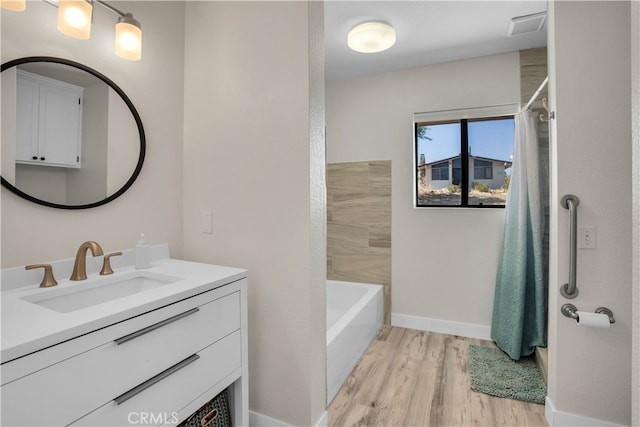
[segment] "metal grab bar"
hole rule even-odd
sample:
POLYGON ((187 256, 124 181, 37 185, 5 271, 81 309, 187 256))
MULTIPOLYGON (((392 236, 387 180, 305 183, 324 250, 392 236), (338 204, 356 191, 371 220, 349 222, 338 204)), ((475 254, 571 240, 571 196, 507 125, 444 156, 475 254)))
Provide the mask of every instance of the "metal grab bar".
POLYGON ((562 197, 561 202, 562 207, 569 210, 570 221, 569 228, 569 246, 570 250, 569 257, 569 262, 570 266, 569 273, 569 281, 560 287, 560 292, 562 296, 568 299, 575 299, 578 295, 578 291, 576 282, 577 270, 577 207, 579 204, 579 200, 577 196, 569 194, 562 197))

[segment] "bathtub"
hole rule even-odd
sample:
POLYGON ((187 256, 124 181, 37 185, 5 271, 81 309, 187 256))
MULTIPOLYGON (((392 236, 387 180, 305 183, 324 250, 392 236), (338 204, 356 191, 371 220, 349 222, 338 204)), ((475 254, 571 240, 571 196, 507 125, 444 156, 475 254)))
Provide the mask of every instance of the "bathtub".
POLYGON ((382 326, 384 317, 383 290, 381 285, 376 285, 328 280, 326 292, 327 322, 327 403, 332 400, 382 326))

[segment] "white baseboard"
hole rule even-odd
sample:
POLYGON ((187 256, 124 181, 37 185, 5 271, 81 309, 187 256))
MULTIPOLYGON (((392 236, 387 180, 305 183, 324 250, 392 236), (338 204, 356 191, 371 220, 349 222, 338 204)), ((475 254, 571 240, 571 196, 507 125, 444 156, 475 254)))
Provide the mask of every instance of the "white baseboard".
MULTIPOLYGON (((277 419, 252 411, 249 411, 249 425, 252 427, 291 427, 291 425, 277 419)), ((324 411, 316 423, 314 427, 327 427, 328 423, 328 415, 327 411, 324 411)))
POLYGON ((284 422, 259 413, 253 411, 249 411, 249 427, 291 427, 291 425, 284 422))
POLYGON ((619 425, 600 420, 595 419, 556 410, 548 396, 545 398, 545 417, 550 427, 562 426, 563 427, 618 427, 619 425))
POLYGON ((391 318, 391 322, 392 326, 402 327, 459 336, 478 339, 491 340, 491 326, 473 324, 435 319, 403 314, 392 313, 391 318))
POLYGON ((327 427, 328 425, 328 412, 325 410, 318 420, 315 425, 315 427, 327 427))

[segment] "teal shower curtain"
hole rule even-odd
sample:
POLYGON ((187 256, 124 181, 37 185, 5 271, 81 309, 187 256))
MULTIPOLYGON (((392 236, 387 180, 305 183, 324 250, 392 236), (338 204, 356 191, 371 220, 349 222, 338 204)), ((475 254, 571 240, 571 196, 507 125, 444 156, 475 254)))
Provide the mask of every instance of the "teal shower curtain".
POLYGON ((494 300, 491 335, 496 344, 514 360, 532 354, 536 346, 545 346, 546 299, 543 272, 543 251, 542 246, 544 227, 543 205, 541 196, 537 130, 534 113, 527 111, 520 111, 515 118, 515 138, 514 157, 509 192, 505 212, 505 221, 502 250, 499 261, 494 300))

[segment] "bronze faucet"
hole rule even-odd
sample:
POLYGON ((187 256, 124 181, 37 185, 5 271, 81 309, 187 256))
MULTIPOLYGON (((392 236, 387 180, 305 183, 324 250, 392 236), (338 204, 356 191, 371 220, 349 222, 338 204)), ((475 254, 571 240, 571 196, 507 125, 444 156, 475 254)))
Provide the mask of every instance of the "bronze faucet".
POLYGON ((40 284, 40 287, 48 287, 55 286, 58 284, 53 274, 52 267, 50 264, 35 264, 33 265, 29 265, 25 266, 25 270, 30 270, 36 268, 44 268, 44 273, 43 278, 40 284))
POLYGON ((83 280, 87 279, 86 270, 86 260, 87 250, 90 249, 94 257, 96 256, 103 255, 103 251, 101 247, 97 242, 93 241, 87 241, 82 244, 79 248, 76 255, 73 271, 70 280, 75 281, 83 280))
POLYGON ((116 256, 121 256, 122 252, 118 251, 120 252, 116 252, 104 255, 103 264, 102 268, 100 272, 100 275, 108 275, 113 274, 113 269, 112 269, 110 261, 111 257, 116 256))

